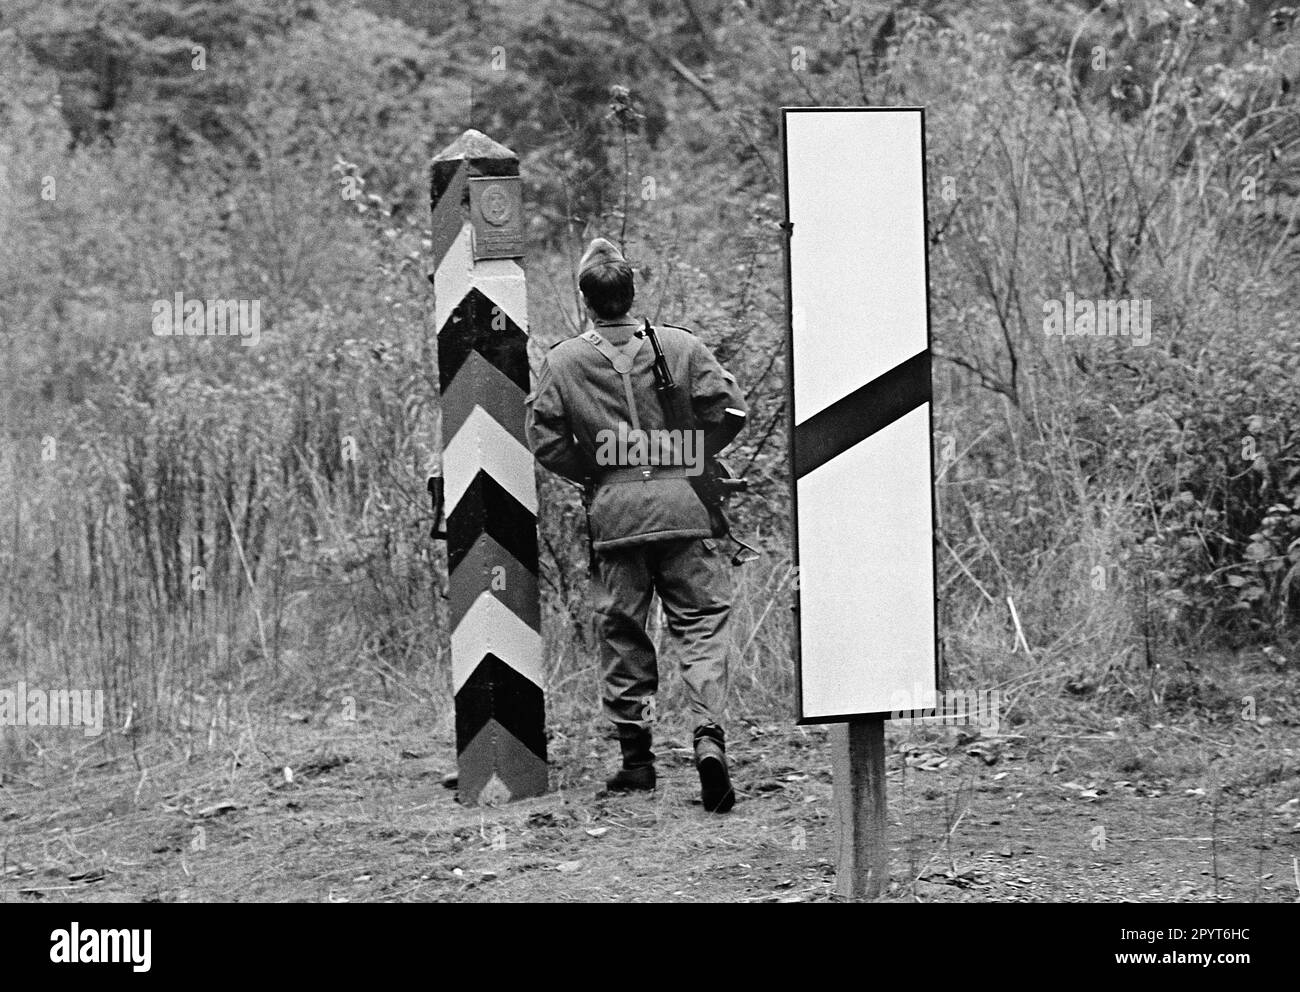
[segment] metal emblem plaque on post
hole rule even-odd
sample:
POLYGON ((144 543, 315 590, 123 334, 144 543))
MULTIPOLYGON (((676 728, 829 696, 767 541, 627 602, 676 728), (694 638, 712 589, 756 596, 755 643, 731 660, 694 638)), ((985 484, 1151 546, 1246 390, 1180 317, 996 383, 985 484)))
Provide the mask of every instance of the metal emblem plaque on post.
POLYGON ((473 229, 474 260, 521 257, 524 253, 522 227, 522 193, 519 176, 507 177, 473 177, 469 179, 471 221, 473 229))

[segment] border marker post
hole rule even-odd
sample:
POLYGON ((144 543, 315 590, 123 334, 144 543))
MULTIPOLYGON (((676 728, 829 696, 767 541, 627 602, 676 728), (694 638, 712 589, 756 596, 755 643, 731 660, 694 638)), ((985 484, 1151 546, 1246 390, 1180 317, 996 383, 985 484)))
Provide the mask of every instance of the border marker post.
POLYGON ((458 770, 458 800, 468 805, 494 805, 547 792, 547 772, 536 523, 538 509, 533 459, 524 432, 525 399, 530 387, 521 195, 517 155, 472 128, 434 156, 431 165, 432 273, 441 401, 442 477, 429 488, 445 512, 449 578, 449 606, 458 770))

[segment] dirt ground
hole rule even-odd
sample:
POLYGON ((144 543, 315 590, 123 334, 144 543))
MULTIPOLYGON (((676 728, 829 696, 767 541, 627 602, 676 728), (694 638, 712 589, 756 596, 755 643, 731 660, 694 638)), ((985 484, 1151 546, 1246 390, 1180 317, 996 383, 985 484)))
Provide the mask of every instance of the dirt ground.
MULTIPOLYGON (((552 792, 495 809, 462 808, 441 781, 455 766, 450 739, 434 739, 416 706, 360 714, 353 722, 289 712, 223 746, 184 753, 177 744, 88 743, 61 758, 33 742, 29 761, 9 765, 0 793, 0 901, 660 901, 781 902, 834 901, 834 835, 828 730, 779 720, 737 721, 729 738, 739 803, 729 816, 707 815, 700 805, 686 727, 659 727, 660 787, 653 796, 609 797, 599 793, 617 746, 588 722, 551 727, 552 792)), ((1069 727, 1002 726, 999 736, 981 738, 978 727, 890 727, 888 768, 891 880, 887 899, 898 901, 1300 901, 1300 720, 1288 695, 1270 718, 1238 720, 1228 705, 1104 717, 1081 702, 1069 727)))

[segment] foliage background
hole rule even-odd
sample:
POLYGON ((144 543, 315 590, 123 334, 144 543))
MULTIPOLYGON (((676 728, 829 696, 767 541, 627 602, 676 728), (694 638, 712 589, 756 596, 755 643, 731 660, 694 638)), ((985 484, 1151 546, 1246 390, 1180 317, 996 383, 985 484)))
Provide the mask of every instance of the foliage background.
MULTIPOLYGON (((449 728, 444 549, 430 542, 425 476, 437 463, 437 383, 427 259, 428 160, 468 126, 476 127, 519 152, 526 194, 530 319, 537 352, 576 329, 575 261, 589 236, 620 233, 639 271, 639 304, 652 316, 693 326, 748 388, 753 422, 733 456, 753 482, 738 525, 768 552, 737 575, 737 711, 788 714, 792 696, 785 452, 779 110, 784 104, 926 106, 943 652, 953 683, 1005 690, 1014 722, 1071 695, 1124 709, 1162 702, 1161 682, 1194 675, 1194 655, 1212 647, 1291 644, 1300 605, 1300 344, 1297 334, 1300 124, 1295 96, 1300 57, 1294 9, 1277 3, 911 3, 749 0, 475 0, 232 0, 10 0, 0 12, 0 335, 4 428, 0 435, 0 680, 104 686, 115 726, 193 736, 273 707, 416 699, 449 728), (174 295, 262 300, 262 344, 152 337, 150 304, 174 295), (1065 294, 1153 301, 1153 342, 1044 336, 1041 305, 1065 294), (611 114, 613 86, 628 87, 631 113, 611 114), (1030 650, 1014 644, 1010 597, 1030 650)), ((551 708, 579 719, 598 712, 580 508, 565 486, 540 477, 551 708)))

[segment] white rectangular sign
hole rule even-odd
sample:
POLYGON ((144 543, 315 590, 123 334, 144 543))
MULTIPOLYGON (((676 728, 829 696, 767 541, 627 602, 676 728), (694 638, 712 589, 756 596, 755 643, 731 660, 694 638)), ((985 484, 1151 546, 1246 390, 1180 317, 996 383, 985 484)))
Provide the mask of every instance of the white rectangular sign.
POLYGON ((792 494, 798 586, 796 616, 800 723, 831 722, 870 714, 911 713, 935 706, 938 668, 933 539, 934 524, 923 114, 918 108, 786 108, 783 113, 787 248, 787 301, 790 326, 787 369, 792 494))

